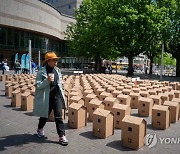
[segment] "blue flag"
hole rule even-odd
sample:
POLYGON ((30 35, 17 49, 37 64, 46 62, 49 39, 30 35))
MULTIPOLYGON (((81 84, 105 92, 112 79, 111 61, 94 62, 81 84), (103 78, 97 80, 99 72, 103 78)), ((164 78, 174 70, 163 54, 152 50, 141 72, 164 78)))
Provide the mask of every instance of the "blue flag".
POLYGON ((15 56, 15 61, 14 61, 15 63, 18 59, 18 53, 16 53, 15 56))
POLYGON ((25 68, 29 70, 30 70, 30 66, 29 65, 30 61, 30 57, 29 52, 26 56, 25 68))
POLYGON ((21 67, 22 69, 25 68, 25 60, 26 54, 23 54, 21 57, 21 67))

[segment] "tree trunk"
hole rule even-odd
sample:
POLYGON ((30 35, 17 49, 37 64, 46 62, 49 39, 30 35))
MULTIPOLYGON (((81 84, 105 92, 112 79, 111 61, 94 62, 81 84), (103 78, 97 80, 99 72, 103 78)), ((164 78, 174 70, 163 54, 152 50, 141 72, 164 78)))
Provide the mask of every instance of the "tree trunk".
POLYGON ((95 71, 99 72, 99 74, 102 70, 102 61, 100 57, 101 56, 97 56, 95 59, 95 71))
POLYGON ((152 74, 153 62, 153 57, 150 57, 150 67, 149 74, 152 74))
POLYGON ((176 59, 176 77, 180 77, 180 57, 179 57, 177 58, 176 59))
POLYGON ((128 71, 127 76, 132 76, 133 74, 133 58, 134 57, 130 56, 128 58, 128 71))

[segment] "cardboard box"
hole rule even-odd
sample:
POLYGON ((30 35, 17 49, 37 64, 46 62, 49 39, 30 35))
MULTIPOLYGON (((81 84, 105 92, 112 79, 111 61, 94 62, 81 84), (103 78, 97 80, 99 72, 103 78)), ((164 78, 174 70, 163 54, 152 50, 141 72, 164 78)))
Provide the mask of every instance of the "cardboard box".
POLYGON ((12 97, 12 84, 10 83, 11 84, 7 84, 5 87, 5 95, 9 97, 12 97))
POLYGON ((106 97, 103 102, 105 104, 105 108, 103 109, 107 110, 112 111, 112 108, 114 104, 119 103, 119 100, 113 97, 106 97))
POLYGON ((86 95, 87 96, 89 94, 93 94, 93 90, 92 89, 88 89, 89 90, 85 90, 83 93, 83 94, 84 99, 86 95))
POLYGON ((89 107, 88 109, 89 102, 93 99, 98 99, 98 97, 94 94, 87 94, 89 95, 85 96, 85 105, 87 109, 88 112, 89 107))
POLYGON ((178 118, 180 118, 180 98, 174 98, 173 97, 172 102, 178 102, 179 104, 179 114, 178 118))
POLYGON ((118 86, 116 89, 120 91, 123 91, 124 87, 125 86, 118 86))
POLYGON ((135 117, 128 115, 126 115, 122 120, 122 124, 121 137, 121 141, 123 146, 133 149, 138 149, 144 146, 144 138, 146 135, 146 122, 143 118, 135 117))
POLYGON ((130 89, 123 89, 122 92, 124 95, 128 95, 133 91, 130 89))
POLYGON ((114 104, 112 108, 112 112, 114 115, 114 122, 115 128, 122 128, 122 120, 125 116, 126 115, 130 115, 131 114, 131 110, 130 106, 122 104, 116 104, 118 103, 114 104))
POLYGON ((86 107, 85 107, 81 104, 73 103, 69 106, 68 111, 68 123, 69 127, 74 128, 78 129, 77 128, 85 127, 87 124, 87 111, 86 107))
POLYGON ((147 99, 150 95, 148 91, 140 91, 139 93, 141 97, 147 97, 147 99))
POLYGON ((115 87, 109 86, 106 90, 108 93, 112 93, 115 89, 115 87))
POLYGON ((143 116, 148 117, 152 115, 153 100, 150 98, 142 97, 139 99, 138 114, 139 116, 143 116))
POLYGON ((33 104, 34 100, 34 96, 33 95, 32 96, 30 92, 26 92, 22 94, 21 95, 21 109, 25 111, 33 110, 34 102, 33 104))
POLYGON ((103 101, 106 97, 112 97, 114 96, 110 93, 106 92, 102 92, 99 96, 99 99, 103 101))
POLYGON ((167 94, 169 98, 168 99, 170 102, 175 96, 174 92, 165 92, 165 94, 167 94))
POLYGON ((12 92, 11 105, 11 106, 16 107, 20 107, 21 105, 21 94, 20 90, 16 90, 12 92))
POLYGON ((121 95, 122 91, 116 90, 115 89, 112 93, 113 97, 115 97, 116 98, 120 93, 121 95))
POLYGON ((105 104, 101 101, 97 99, 92 99, 89 103, 88 107, 88 111, 89 115, 88 113, 88 119, 89 121, 93 121, 93 112, 98 108, 104 109, 105 108, 105 104))
POLYGON ((113 113, 107 110, 102 109, 98 108, 93 112, 93 135, 94 135, 100 138, 105 138, 114 134, 114 117, 113 113))
POLYGON ((175 95, 175 98, 180 98, 180 91, 178 90, 172 90, 171 93, 172 91, 175 95))
POLYGON ((148 90, 149 94, 152 95, 157 95, 157 94, 156 90, 152 89, 154 90, 148 90))
POLYGON ((164 102, 169 100, 169 97, 167 93, 161 93, 163 94, 158 94, 161 98, 162 102, 160 103, 164 104, 164 102))
POLYGON ((0 81, 6 81, 6 76, 4 75, 0 75, 0 81))
POLYGON ((163 105, 165 106, 169 106, 170 110, 170 119, 171 117, 170 122, 172 123, 176 123, 178 121, 179 117, 179 106, 180 106, 178 102, 166 101, 165 101, 163 105))
POLYGON ((170 111, 168 106, 158 105, 154 105, 152 109, 152 127, 159 129, 167 129, 170 125, 170 111))
POLYGON ((140 95, 139 93, 130 93, 129 97, 130 96, 131 97, 130 102, 130 107, 133 109, 137 109, 138 108, 140 95))
POLYGON ((130 106, 131 98, 129 95, 120 94, 117 96, 117 100, 118 99, 120 104, 124 104, 130 106))
POLYGON ((77 103, 80 104, 85 105, 85 103, 84 99, 80 96, 74 96, 72 97, 71 97, 69 101, 69 105, 73 103, 77 103))
POLYGON ((176 82, 170 82, 169 86, 170 86, 174 89, 172 90, 176 90, 176 82))
POLYGON ((132 91, 135 93, 139 93, 140 91, 140 89, 138 88, 132 88, 132 91))
POLYGON ((77 96, 82 97, 83 96, 82 93, 73 91, 71 93, 70 91, 69 98, 70 98, 74 96, 77 96))
POLYGON ((152 98, 154 104, 159 105, 163 104, 162 103, 161 96, 157 95, 151 95, 150 98, 152 98))
POLYGON ((105 91, 105 89, 103 88, 98 88, 95 92, 95 94, 99 97, 101 93, 105 91))

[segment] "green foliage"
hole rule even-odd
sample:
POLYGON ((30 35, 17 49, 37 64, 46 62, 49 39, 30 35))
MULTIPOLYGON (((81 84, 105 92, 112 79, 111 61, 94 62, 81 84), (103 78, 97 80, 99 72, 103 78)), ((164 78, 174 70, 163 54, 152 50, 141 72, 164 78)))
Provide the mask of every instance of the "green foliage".
MULTIPOLYGON (((176 62, 175 58, 173 58, 172 54, 165 52, 163 56, 164 57, 163 60, 163 64, 166 66, 176 66, 176 62)), ((159 53, 155 58, 154 56, 154 60, 156 64, 161 65, 161 54, 159 53)))

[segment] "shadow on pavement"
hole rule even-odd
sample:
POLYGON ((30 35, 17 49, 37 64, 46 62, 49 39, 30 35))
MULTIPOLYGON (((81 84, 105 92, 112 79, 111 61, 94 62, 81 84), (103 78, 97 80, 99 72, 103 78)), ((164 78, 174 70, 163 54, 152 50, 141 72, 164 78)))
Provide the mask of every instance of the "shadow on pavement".
POLYGON ((85 132, 78 134, 84 137, 92 140, 99 139, 98 137, 97 139, 97 137, 93 135, 92 131, 89 131, 85 132))
POLYGON ((6 150, 6 148, 13 146, 23 146, 24 144, 35 143, 57 143, 58 145, 58 142, 47 140, 47 138, 40 138, 35 134, 15 134, 17 135, 13 135, 2 137, 0 139, 0 151, 2 151, 6 150))
MULTIPOLYGON (((134 151, 134 150, 124 147, 121 145, 121 141, 120 140, 116 140, 114 141, 113 141, 109 143, 106 144, 106 146, 116 149, 122 151, 134 151)), ((135 149, 135 151, 136 151, 136 150, 135 149)))

